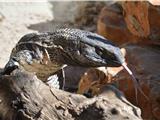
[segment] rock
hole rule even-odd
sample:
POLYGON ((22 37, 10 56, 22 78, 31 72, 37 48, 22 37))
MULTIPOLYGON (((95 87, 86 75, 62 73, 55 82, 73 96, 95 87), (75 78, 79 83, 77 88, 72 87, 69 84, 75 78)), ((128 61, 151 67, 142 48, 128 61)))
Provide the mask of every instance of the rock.
MULTIPOLYGON (((127 119, 135 120, 137 116, 139 118, 137 119, 141 119, 141 110, 137 107, 136 107, 129 102, 124 96, 123 93, 118 90, 118 89, 111 85, 105 85, 107 86, 103 86, 100 90, 100 92, 98 96, 97 97, 101 98, 106 99, 110 102, 105 105, 106 106, 107 104, 108 109, 109 110, 105 111, 107 116, 106 117, 111 115, 115 115, 114 120, 116 119, 120 120, 127 119), (129 115, 126 115, 126 113, 129 113, 129 115), (130 116, 131 114, 132 116, 132 117, 130 116), (109 108, 111 107, 112 109, 109 108), (110 112, 111 110, 111 114, 110 112), (136 116, 135 118, 134 116, 135 116, 136 116), (114 106, 116 107, 113 107, 114 106)), ((97 105, 102 107, 102 104, 98 104, 97 102, 97 105)))
POLYGON ((131 33, 127 28, 127 26, 125 22, 123 14, 123 10, 120 4, 116 3, 114 4, 113 4, 109 6, 104 7, 101 12, 98 19, 97 26, 97 33, 103 36, 117 44, 121 44, 126 43, 132 41, 134 44, 137 41, 138 37, 132 34, 131 33))
MULTIPOLYGON (((121 119, 119 120, 128 119, 135 119, 137 118, 129 117, 131 115, 125 115, 124 116, 124 111, 126 111, 137 116, 141 119, 141 113, 140 109, 134 106, 130 103, 128 101, 124 96, 118 89, 111 85, 107 85, 105 84, 111 83, 110 79, 108 75, 105 75, 105 73, 97 69, 89 69, 84 75, 84 77, 83 75, 79 84, 79 89, 78 93, 87 93, 87 90, 90 90, 93 98, 97 98, 98 96, 99 100, 101 98, 107 100, 109 100, 109 104, 108 102, 105 106, 109 108, 106 108, 109 110, 105 111, 106 117, 108 120, 107 116, 112 116, 111 113, 112 114, 116 115, 114 119, 121 119), (110 114, 110 109, 112 111, 110 114), (123 111, 123 112, 119 112, 122 111, 123 111), (120 113, 120 115, 118 114, 120 113)), ((105 107, 97 102, 96 102, 97 107, 105 107)))
POLYGON ((154 6, 150 4, 147 2, 139 2, 141 1, 133 2, 128 1, 126 2, 121 2, 117 3, 117 2, 109 6, 104 7, 101 12, 97 23, 97 32, 101 35, 107 38, 120 45, 124 43, 134 43, 149 44, 153 44, 160 45, 159 34, 160 36, 160 21, 159 23, 160 16, 160 7, 158 6, 154 6))
POLYGON ((127 25, 127 27, 133 35, 143 37, 147 37, 149 35, 150 31, 150 29, 148 17, 148 3, 143 1, 140 1, 134 2, 127 1, 125 2, 120 3, 122 4, 123 10, 125 15, 124 16, 125 22, 127 25))
POLYGON ((81 78, 79 84, 78 89, 78 93, 81 94, 87 93, 89 90, 93 93, 90 94, 93 96, 99 94, 99 87, 100 89, 102 85, 107 85, 105 84, 110 83, 109 78, 104 72, 94 68, 90 68, 92 69, 88 69, 81 78))
POLYGON ((160 16, 160 6, 156 6, 150 5, 149 8, 149 17, 148 17, 150 25, 150 29, 151 33, 150 32, 149 38, 152 43, 152 44, 159 45, 160 45, 160 38, 159 40, 160 36, 160 20, 159 22, 160 16))

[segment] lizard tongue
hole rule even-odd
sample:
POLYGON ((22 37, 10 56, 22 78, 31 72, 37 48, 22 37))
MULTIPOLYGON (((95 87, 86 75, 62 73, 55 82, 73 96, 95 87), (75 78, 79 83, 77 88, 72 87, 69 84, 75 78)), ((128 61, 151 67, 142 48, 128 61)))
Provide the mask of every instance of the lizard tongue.
POLYGON ((135 94, 137 103, 138 103, 137 94, 138 90, 137 92, 137 89, 142 93, 144 97, 148 100, 148 98, 144 93, 141 88, 141 87, 138 82, 137 80, 130 69, 129 69, 125 63, 122 64, 122 65, 124 68, 129 74, 131 76, 134 83, 135 89, 135 94))

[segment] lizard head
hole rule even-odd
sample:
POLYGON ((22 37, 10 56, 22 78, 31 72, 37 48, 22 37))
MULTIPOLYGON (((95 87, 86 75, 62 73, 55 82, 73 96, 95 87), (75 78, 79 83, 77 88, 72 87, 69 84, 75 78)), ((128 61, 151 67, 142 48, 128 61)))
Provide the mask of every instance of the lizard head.
POLYGON ((88 60, 92 63, 90 64, 95 64, 95 66, 99 66, 114 67, 118 67, 122 65, 125 61, 125 59, 119 47, 115 46, 114 44, 103 37, 96 34, 92 34, 90 35, 86 35, 84 39, 81 43, 81 56, 84 56, 82 60, 88 60))

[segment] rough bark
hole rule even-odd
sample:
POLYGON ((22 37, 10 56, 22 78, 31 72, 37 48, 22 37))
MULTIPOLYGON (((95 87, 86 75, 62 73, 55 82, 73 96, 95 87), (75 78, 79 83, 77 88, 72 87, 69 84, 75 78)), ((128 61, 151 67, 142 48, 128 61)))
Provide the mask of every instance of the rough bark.
POLYGON ((6 76, 0 76, 0 119, 5 120, 74 120, 97 120, 126 119, 137 120, 141 119, 140 114, 140 109, 134 106, 125 99, 121 92, 119 92, 116 88, 109 86, 105 87, 100 95, 93 98, 87 98, 82 95, 71 93, 66 92, 61 90, 51 88, 46 85, 33 74, 25 72, 19 70, 15 70, 12 75, 6 76))

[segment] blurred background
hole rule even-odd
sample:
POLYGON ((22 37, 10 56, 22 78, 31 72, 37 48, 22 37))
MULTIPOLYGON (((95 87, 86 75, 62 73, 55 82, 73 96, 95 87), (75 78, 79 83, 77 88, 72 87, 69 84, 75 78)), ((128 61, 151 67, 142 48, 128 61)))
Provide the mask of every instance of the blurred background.
MULTIPOLYGON (((96 32, 117 44, 120 47, 124 48, 126 51, 126 55, 127 63, 134 72, 136 76, 140 81, 142 89, 149 98, 149 102, 140 94, 138 94, 138 99, 139 103, 137 105, 136 103, 134 91, 134 86, 132 82, 130 77, 123 71, 119 68, 113 69, 108 67, 108 71, 112 76, 111 82, 116 80, 117 87, 123 91, 129 101, 141 108, 142 112, 142 117, 145 119, 149 119, 160 120, 160 68, 160 26, 160 7, 156 4, 160 4, 158 0, 153 0, 149 2, 145 1, 142 2, 138 1, 133 2, 129 1, 124 2, 106 1, 72 1, 68 2, 48 1, 43 0, 43 2, 0 2, 0 68, 3 68, 9 59, 10 54, 12 49, 23 35, 33 32, 40 32, 53 31, 54 29, 67 27, 72 28, 77 28, 89 31, 96 32)), ((74 68, 74 72, 77 69, 78 72, 68 78, 76 79, 80 79, 80 75, 81 71, 85 71, 78 68, 74 68)), ((94 77, 93 71, 86 76, 81 78, 81 80, 86 80, 91 81, 89 75, 94 77)), ((73 68, 69 68, 68 73, 69 75, 73 74, 73 68)), ((83 84, 81 88, 84 88, 83 84)))

